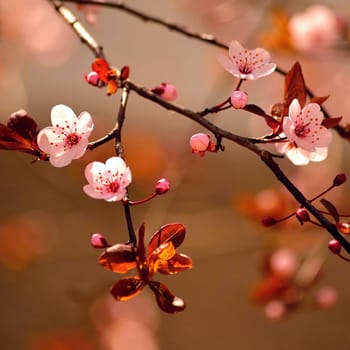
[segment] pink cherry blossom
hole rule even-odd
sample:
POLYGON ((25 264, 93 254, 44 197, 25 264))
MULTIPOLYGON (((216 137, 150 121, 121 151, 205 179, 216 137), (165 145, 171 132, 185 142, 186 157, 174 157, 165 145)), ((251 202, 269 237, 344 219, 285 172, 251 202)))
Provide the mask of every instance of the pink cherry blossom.
POLYGON ((218 60, 227 71, 236 77, 242 79, 255 80, 262 77, 266 76, 272 73, 276 69, 276 64, 270 62, 271 56, 266 50, 259 48, 252 50, 248 50, 242 47, 238 41, 232 41, 229 46, 229 56, 221 54, 217 55, 218 60))
POLYGON ((94 127, 92 119, 89 113, 85 112, 82 113, 77 117, 71 108, 61 104, 53 107, 51 113, 51 117, 52 127, 47 127, 41 130, 38 135, 37 140, 39 148, 50 155, 50 163, 56 167, 63 167, 68 165, 75 159, 82 157, 86 150, 88 145, 88 139, 94 127))
POLYGON ((119 157, 111 157, 104 163, 95 161, 87 165, 85 169, 85 176, 89 184, 84 186, 84 192, 91 197, 97 199, 103 199, 109 202, 122 200, 126 192, 126 187, 130 184, 132 177, 130 169, 126 165, 123 159, 119 157))
POLYGON ((178 94, 177 91, 176 87, 172 84, 163 82, 159 85, 151 89, 152 92, 160 96, 166 100, 169 101, 174 101, 177 97, 178 94))
POLYGON ((289 115, 283 118, 283 133, 279 136, 288 138, 286 143, 277 143, 276 147, 279 152, 284 153, 296 165, 305 165, 309 163, 309 161, 318 162, 322 161, 327 157, 328 151, 327 147, 332 140, 332 133, 321 124, 324 117, 319 105, 315 103, 307 104, 302 110, 297 99, 294 99, 289 107, 289 115))
MULTIPOLYGON (((328 148, 324 147, 316 148, 314 152, 307 151, 301 148, 296 146, 295 142, 285 142, 281 143, 276 143, 276 148, 280 153, 284 153, 291 162, 295 165, 300 166, 309 164, 310 161, 315 162, 320 162, 326 159, 328 154, 328 148)), ((279 136, 283 137, 285 136, 283 133, 279 136)))

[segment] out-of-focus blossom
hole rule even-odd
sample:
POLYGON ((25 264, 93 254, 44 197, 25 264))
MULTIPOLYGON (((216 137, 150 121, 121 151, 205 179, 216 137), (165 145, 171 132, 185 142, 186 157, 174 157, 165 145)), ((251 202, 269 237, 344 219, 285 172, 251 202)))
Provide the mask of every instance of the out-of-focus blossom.
POLYGON ((270 267, 274 274, 283 278, 290 278, 294 276, 298 269, 300 262, 295 252, 292 249, 284 248, 276 251, 271 255, 270 260, 270 267))
POLYGON ((39 146, 42 150, 50 155, 50 163, 56 167, 63 167, 68 165, 75 159, 82 157, 86 150, 88 145, 88 139, 94 127, 92 119, 89 113, 85 112, 82 113, 77 117, 71 108, 64 105, 57 105, 52 108, 51 117, 52 127, 46 127, 39 132, 37 140, 39 146))
POLYGON ((324 286, 317 291, 315 298, 315 300, 318 306, 325 309, 331 308, 336 302, 338 297, 338 294, 336 290, 332 287, 328 286, 324 286))
POLYGON ((109 202, 118 201, 122 199, 125 195, 127 186, 129 185, 132 179, 131 171, 126 165, 123 159, 119 157, 111 157, 104 163, 96 161, 87 165, 85 169, 85 176, 89 184, 84 186, 84 192, 89 196, 96 199, 103 199, 109 202))
POLYGON ((28 347, 25 348, 28 350, 86 350, 96 350, 96 348, 93 344, 93 340, 89 336, 82 333, 78 331, 72 330, 67 330, 65 331, 57 331, 50 334, 36 335, 30 339, 28 347))
POLYGON ((69 58, 74 48, 78 43, 72 34, 70 29, 54 11, 51 3, 38 0, 25 1, 19 0, 13 0, 11 1, 0 1, 0 25, 1 39, 10 44, 17 50, 19 54, 23 53, 25 55, 31 54, 41 64, 49 66, 61 64, 69 58))
POLYGON ((50 217, 48 217, 45 213, 38 211, 32 211, 8 219, 7 221, 0 224, 0 239, 1 243, 0 248, 0 264, 10 269, 17 271, 21 271, 28 267, 30 264, 36 261, 42 256, 50 252, 54 242, 56 229, 50 217))
POLYGON ((37 143, 37 137, 39 130, 37 125, 34 119, 29 116, 25 110, 19 110, 11 115, 8 120, 6 125, 0 123, 0 150, 12 150, 19 151, 31 154, 41 160, 48 160, 48 155, 41 151, 37 143))
POLYGON ((215 147, 214 141, 210 140, 210 135, 202 133, 198 133, 193 135, 192 135, 190 139, 190 146, 193 154, 198 154, 202 157, 204 156, 206 151, 214 151, 215 147))
POLYGON ((276 64, 270 63, 271 57, 269 53, 265 49, 259 48, 252 50, 248 50, 242 47, 242 46, 239 42, 235 40, 230 43, 229 48, 229 53, 228 57, 222 54, 218 54, 217 57, 223 68, 233 75, 241 79, 255 80, 262 77, 266 76, 272 73, 276 69, 276 64))
POLYGON ((282 320, 286 314, 286 309, 285 305, 282 301, 278 300, 274 300, 267 303, 264 308, 264 312, 266 317, 271 320, 276 321, 282 320))
MULTIPOLYGON (((95 25, 97 21, 97 16, 99 13, 101 8, 99 7, 101 6, 95 5, 77 4, 77 8, 83 12, 85 16, 86 21, 91 25, 95 25)), ((106 1, 104 0, 96 0, 102 3, 106 1)))
POLYGON ((279 151, 286 154, 289 159, 296 165, 306 165, 310 161, 314 161, 316 162, 324 160, 327 156, 327 146, 332 142, 332 133, 326 128, 322 126, 323 114, 318 103, 312 103, 305 105, 302 110, 297 99, 293 99, 289 107, 289 115, 283 119, 283 128, 284 134, 281 134, 281 137, 286 137, 289 142, 283 143, 276 143, 276 146, 279 151))
POLYGON ((247 104, 248 100, 248 96, 246 92, 238 90, 236 90, 231 94, 230 99, 232 106, 236 109, 240 109, 244 108, 247 104))
POLYGON ((334 45, 341 35, 341 29, 337 15, 330 9, 326 6, 317 4, 309 7, 303 12, 294 14, 289 20, 289 28, 292 44, 297 50, 304 51, 314 51, 328 48, 334 45))
POLYGON ((147 247, 147 255, 144 240, 145 229, 143 224, 139 230, 139 236, 136 248, 126 244, 117 244, 110 247, 100 256, 99 263, 105 268, 114 272, 120 273, 124 273, 133 268, 137 268, 138 272, 138 276, 122 278, 111 288, 111 293, 116 300, 121 301, 126 301, 131 299, 140 294, 144 287, 148 285, 150 289, 154 292, 158 305, 163 311, 170 313, 176 313, 184 310, 186 306, 183 300, 172 294, 170 290, 162 283, 154 280, 154 275, 158 272, 165 274, 176 274, 186 270, 192 268, 192 261, 190 257, 176 252, 176 248, 183 242, 186 232, 185 227, 181 224, 169 224, 160 228, 151 238, 147 247))
POLYGON ((91 311, 91 317, 97 331, 97 336, 101 349, 106 350, 131 349, 155 350, 159 349, 158 342, 156 334, 158 326, 158 314, 156 308, 147 295, 143 294, 138 297, 131 300, 127 303, 116 303, 114 299, 109 295, 104 295, 98 298, 93 305, 91 311))
POLYGON ((160 96, 166 100, 171 101, 175 100, 176 99, 178 94, 177 91, 176 87, 172 84, 168 83, 161 83, 160 85, 155 87, 151 89, 152 92, 160 96))

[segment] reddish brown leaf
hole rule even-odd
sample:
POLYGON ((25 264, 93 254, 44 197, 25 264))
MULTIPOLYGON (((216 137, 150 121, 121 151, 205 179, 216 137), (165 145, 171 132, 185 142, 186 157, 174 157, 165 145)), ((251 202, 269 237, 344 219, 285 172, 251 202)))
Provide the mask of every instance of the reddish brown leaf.
POLYGON ((285 78, 284 97, 284 101, 285 105, 284 114, 282 115, 288 115, 289 106, 293 99, 297 98, 301 107, 305 106, 307 94, 305 82, 303 76, 301 67, 299 63, 300 62, 296 62, 291 69, 287 74, 285 78))
POLYGON ((162 226, 151 238, 148 245, 148 255, 151 255, 153 251, 163 243, 172 242, 175 248, 179 246, 183 241, 185 237, 186 231, 185 226, 178 223, 173 223, 175 224, 170 224, 162 226))
POLYGON ((334 219, 337 223, 339 220, 339 216, 338 211, 334 205, 329 201, 323 198, 320 201, 325 208, 327 209, 330 214, 334 219))
POLYGON ((11 115, 7 123, 7 127, 23 137, 29 140, 34 140, 36 137, 39 131, 38 126, 34 119, 29 116, 26 111, 22 110, 19 110, 11 115))
POLYGON ((332 128, 339 124, 342 119, 342 117, 338 117, 334 118, 326 118, 322 121, 321 125, 327 128, 328 129, 332 128))
POLYGON ((155 281, 150 281, 149 284, 150 289, 154 292, 159 307, 164 311, 168 313, 175 313, 183 311, 186 307, 186 306, 183 300, 176 296, 172 294, 170 290, 163 284, 159 282, 155 281))
POLYGON ((109 80, 108 78, 108 74, 110 70, 109 64, 108 63, 105 59, 101 58, 96 58, 94 62, 92 64, 92 70, 98 73, 99 77, 103 82, 107 84, 109 80))
POLYGON ((115 244, 104 251, 99 258, 98 262, 106 269, 115 272, 120 273, 124 273, 131 269, 136 268, 136 255, 135 251, 132 246, 125 244, 115 244))
POLYGON ((172 258, 166 261, 160 261, 162 262, 158 264, 158 270, 160 273, 167 274, 175 274, 192 268, 193 264, 192 263, 192 259, 186 255, 184 254, 175 254, 172 258))
POLYGON ((116 300, 121 301, 125 301, 129 300, 139 294, 140 294, 145 284, 144 283, 139 277, 130 277, 126 278, 123 278, 116 283, 114 285, 111 289, 110 291, 112 295, 116 300))
POLYGON ((313 96, 310 100, 311 103, 316 103, 320 105, 326 101, 330 96, 329 94, 328 96, 314 97, 313 96))

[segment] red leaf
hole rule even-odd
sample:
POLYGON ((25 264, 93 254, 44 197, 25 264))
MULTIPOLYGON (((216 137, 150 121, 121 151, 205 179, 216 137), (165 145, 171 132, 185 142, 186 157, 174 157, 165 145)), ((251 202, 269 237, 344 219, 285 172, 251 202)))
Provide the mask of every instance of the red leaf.
POLYGON ((182 311, 186 308, 186 306, 183 300, 176 296, 172 294, 170 290, 163 284, 159 282, 155 281, 150 281, 149 284, 150 289, 154 292, 159 307, 164 311, 168 313, 176 313, 182 311))
POLYGON ((179 246, 183 241, 185 237, 186 231, 185 226, 181 224, 175 223, 174 224, 170 224, 162 226, 151 238, 148 245, 148 255, 151 255, 153 251, 163 243, 172 242, 175 248, 179 246))
POLYGON ((125 301, 129 300, 139 294, 140 294, 145 284, 144 283, 139 277, 130 277, 126 278, 123 278, 116 283, 114 285, 111 289, 110 291, 112 295, 116 300, 121 301, 125 301))
POLYGON ((320 105, 326 101, 330 96, 329 94, 328 96, 314 97, 313 96, 310 100, 310 103, 316 103, 320 105))
POLYGON ((94 62, 92 64, 92 70, 98 73, 99 77, 104 83, 108 83, 108 73, 110 69, 108 62, 104 59, 102 58, 96 58, 94 62))
POLYGON ((291 69, 287 74, 285 78, 284 97, 285 108, 284 111, 284 115, 288 115, 289 106, 293 99, 297 98, 302 109, 305 104, 307 95, 305 82, 303 76, 301 67, 299 63, 300 62, 296 62, 291 69))
POLYGON ((335 206, 329 201, 323 198, 320 201, 323 205, 329 212, 330 214, 334 219, 337 223, 339 220, 339 215, 337 210, 335 206))
POLYGON ((327 129, 332 128, 339 124, 342 119, 342 117, 338 117, 334 118, 326 118, 322 121, 321 125, 327 128, 327 129))
POLYGON ((38 126, 34 119, 29 116, 26 111, 22 110, 19 110, 11 115, 7 123, 7 127, 14 131, 26 139, 31 141, 35 139, 39 131, 38 126))
POLYGON ((99 258, 98 262, 106 269, 115 272, 120 273, 124 273, 131 269, 136 268, 136 253, 132 246, 125 244, 115 244, 104 251, 99 258))
POLYGON ((166 261, 160 263, 158 267, 158 272, 165 274, 175 274, 192 268, 193 264, 192 263, 192 259, 186 255, 184 254, 175 254, 172 258, 166 261))

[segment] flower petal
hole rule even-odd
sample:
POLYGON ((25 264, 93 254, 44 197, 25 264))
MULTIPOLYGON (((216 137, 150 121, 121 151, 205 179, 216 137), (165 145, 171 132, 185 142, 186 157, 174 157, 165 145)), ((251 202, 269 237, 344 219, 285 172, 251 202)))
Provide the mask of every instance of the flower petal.
POLYGON ((61 104, 53 107, 51 111, 51 121, 53 126, 60 125, 61 125, 65 122, 67 122, 70 126, 75 120, 76 122, 77 118, 73 110, 69 107, 65 105, 61 104))
POLYGON ((181 298, 177 297, 171 293, 171 291, 163 284, 159 282, 155 281, 150 281, 149 284, 150 289, 154 292, 159 307, 164 311, 168 313, 176 313, 182 311, 186 308, 186 306, 184 302, 181 298))
POLYGON ((94 125, 91 115, 87 112, 83 112, 79 115, 78 120, 76 132, 79 134, 80 134, 84 133, 84 137, 88 138, 90 135, 93 129, 94 125))
POLYGON ((98 261, 100 265, 104 267, 105 269, 110 270, 117 273, 125 273, 131 269, 136 268, 136 253, 132 246, 125 244, 116 244, 107 248, 100 256, 98 261))
POLYGON ((136 276, 137 277, 132 277, 124 278, 120 279, 117 283, 114 284, 110 291, 112 295, 116 300, 121 301, 126 301, 131 299, 137 295, 140 294, 145 284, 144 283, 140 278, 136 276))

